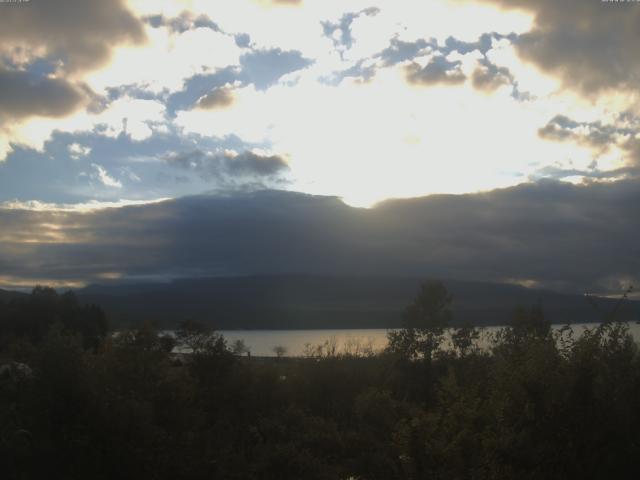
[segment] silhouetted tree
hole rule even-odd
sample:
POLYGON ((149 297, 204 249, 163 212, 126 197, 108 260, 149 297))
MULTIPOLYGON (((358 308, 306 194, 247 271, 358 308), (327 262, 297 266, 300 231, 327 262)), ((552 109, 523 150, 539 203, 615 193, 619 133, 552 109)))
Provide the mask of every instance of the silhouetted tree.
POLYGON ((272 348, 272 350, 277 358, 282 358, 287 352, 287 348, 281 345, 277 345, 272 348))
POLYGON ((451 336, 452 345, 460 356, 465 356, 471 351, 479 337, 480 333, 478 329, 471 325, 467 324, 453 330, 451 336))
POLYGON ((238 339, 233 342, 233 343, 231 347, 232 352, 236 355, 240 356, 250 352, 249 348, 246 345, 243 339, 238 339))
POLYGON ((428 361, 432 359, 434 353, 442 343, 445 330, 449 325, 452 317, 450 307, 452 299, 444 285, 440 282, 430 281, 422 284, 419 291, 412 304, 408 306, 403 315, 403 328, 399 330, 390 332, 388 336, 389 343, 388 350, 409 359, 421 358, 428 361))
POLYGON ((85 348, 96 349, 107 333, 108 329, 107 319, 101 308, 95 305, 80 305, 75 294, 70 291, 60 295, 53 288, 40 286, 36 286, 29 295, 12 299, 9 303, 0 307, 0 337, 10 336, 26 338, 36 344, 42 341, 53 324, 60 323, 64 331, 70 334, 80 334, 85 348))

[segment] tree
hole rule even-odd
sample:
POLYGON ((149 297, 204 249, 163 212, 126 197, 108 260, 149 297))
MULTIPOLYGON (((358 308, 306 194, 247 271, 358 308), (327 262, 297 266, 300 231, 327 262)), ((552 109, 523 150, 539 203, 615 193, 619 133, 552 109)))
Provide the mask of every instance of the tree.
POLYGON ((541 339, 548 338, 551 333, 551 324, 549 320, 545 318, 541 305, 534 305, 528 310, 524 308, 520 307, 516 309, 512 318, 508 326, 507 332, 517 339, 521 339, 536 338, 541 339))
POLYGON ((198 353, 210 349, 211 345, 217 340, 219 336, 214 330, 199 322, 192 320, 185 320, 180 323, 176 333, 176 338, 180 347, 186 347, 193 353, 198 353))
POLYGON ((283 357, 287 352, 287 348, 281 345, 277 345, 272 348, 272 350, 277 357, 279 359, 283 357))
POLYGON ((249 347, 247 347, 243 339, 237 339, 232 343, 231 347, 231 351, 236 355, 241 356, 245 354, 245 353, 249 353, 250 351, 249 347))
POLYGON ((389 343, 388 350, 408 359, 422 358, 426 361, 430 361, 434 353, 440 346, 443 340, 445 330, 449 325, 452 317, 450 307, 452 298, 443 284, 437 281, 429 281, 422 284, 419 291, 412 304, 407 307, 403 316, 404 328, 389 332, 388 337, 389 343))
POLYGON ((108 330, 107 318, 101 308, 95 305, 81 305, 73 292, 69 291, 60 295, 51 287, 35 286, 30 295, 13 298, 7 305, 0 309, 0 337, 7 336, 14 336, 20 338, 25 338, 35 344, 40 344, 52 326, 56 323, 60 323, 67 334, 81 334, 84 348, 95 350, 105 337, 108 330))
POLYGON ((179 347, 188 349, 190 356, 190 371, 201 381, 210 386, 219 381, 221 377, 228 374, 235 360, 233 351, 229 349, 223 336, 218 333, 212 328, 199 322, 191 320, 185 320, 180 323, 176 335, 179 347))
POLYGON ((452 332, 451 338, 452 344, 460 357, 464 357, 473 350, 474 344, 478 339, 480 335, 479 330, 470 324, 464 324, 452 332))

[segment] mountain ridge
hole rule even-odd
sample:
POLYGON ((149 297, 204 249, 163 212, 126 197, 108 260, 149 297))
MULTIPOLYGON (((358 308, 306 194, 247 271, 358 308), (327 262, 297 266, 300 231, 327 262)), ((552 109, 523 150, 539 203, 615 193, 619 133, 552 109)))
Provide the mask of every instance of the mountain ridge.
MULTIPOLYGON (((296 274, 292 275, 261 275, 178 279, 165 283, 111 284, 93 285, 75 291, 83 302, 101 304, 115 325, 132 325, 150 321, 162 327, 173 327, 181 320, 192 319, 223 329, 393 328, 401 326, 403 309, 413 300, 420 284, 427 278, 414 276, 352 276, 296 274)), ((469 323, 477 325, 503 325, 509 321, 517 307, 541 306, 547 317, 552 323, 577 323, 601 321, 601 313, 591 305, 583 295, 528 288, 514 284, 446 279, 442 281, 454 297, 452 307, 455 323, 469 323)), ((622 320, 636 320, 640 311, 640 302, 628 300, 618 312, 622 320)), ((595 297, 602 313, 612 311, 618 299, 595 297)))

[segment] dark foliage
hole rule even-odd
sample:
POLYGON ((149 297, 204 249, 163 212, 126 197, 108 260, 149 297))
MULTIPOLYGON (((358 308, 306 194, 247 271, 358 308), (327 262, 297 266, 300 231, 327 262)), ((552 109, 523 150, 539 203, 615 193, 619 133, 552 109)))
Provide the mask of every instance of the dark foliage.
POLYGON ((407 329, 412 329, 417 348, 392 348, 380 354, 340 354, 328 344, 309 351, 309 358, 252 359, 232 354, 223 337, 193 322, 182 323, 178 336, 194 352, 187 355, 171 353, 172 342, 148 325, 104 338, 97 349, 85 349, 83 333, 52 320, 41 334, 14 336, 12 342, 3 344, 0 380, 0 462, 3 478, 126 479, 431 479, 634 479, 640 466, 640 358, 625 324, 609 321, 574 338, 569 328, 554 333, 539 308, 517 311, 511 324, 480 349, 477 330, 466 326, 447 333, 449 294, 440 284, 427 284, 407 311, 407 329))
POLYGON ((107 319, 101 308, 95 305, 81 305, 73 292, 69 291, 60 295, 53 288, 37 286, 33 290, 30 295, 18 296, 5 303, 0 300, 0 342, 6 343, 9 338, 19 338, 28 340, 35 344, 40 343, 49 331, 53 324, 59 323, 66 334, 80 334, 85 348, 96 348, 107 333, 107 319))

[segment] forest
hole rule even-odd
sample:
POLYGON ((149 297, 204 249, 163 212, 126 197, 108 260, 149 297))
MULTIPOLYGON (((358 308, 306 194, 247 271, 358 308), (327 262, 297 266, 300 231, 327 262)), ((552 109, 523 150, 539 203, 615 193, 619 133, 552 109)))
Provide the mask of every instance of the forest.
POLYGON ((540 305, 516 310, 509 324, 492 337, 488 348, 478 347, 479 330, 470 325, 451 328, 453 299, 442 282, 426 282, 403 313, 404 328, 389 332, 389 346, 382 352, 359 350, 344 352, 318 347, 304 357, 252 358, 239 354, 213 329, 189 320, 179 323, 176 338, 161 334, 151 323, 113 333, 100 306, 81 304, 73 293, 60 294, 50 288, 36 287, 30 295, 0 301, 0 460, 3 479, 353 479, 636 479, 640 466, 640 356, 626 324, 610 316, 578 337, 569 326, 553 330, 540 305), (188 347, 189 354, 175 354, 177 343, 188 347))

